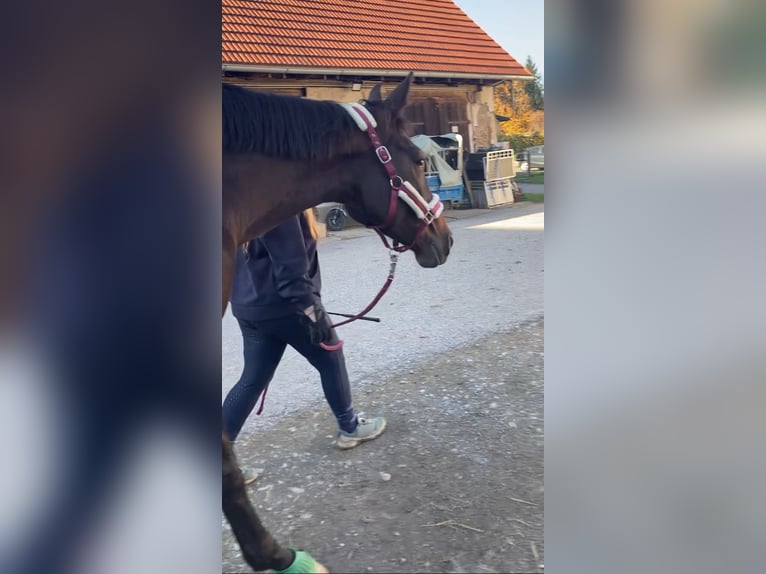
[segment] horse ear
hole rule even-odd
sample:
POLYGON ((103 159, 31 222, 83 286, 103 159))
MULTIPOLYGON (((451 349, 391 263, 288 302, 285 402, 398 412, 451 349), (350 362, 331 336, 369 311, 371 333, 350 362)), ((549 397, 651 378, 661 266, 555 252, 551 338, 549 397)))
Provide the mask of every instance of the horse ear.
POLYGON ((411 82, 414 74, 410 72, 407 77, 403 80, 387 98, 386 102, 393 112, 396 114, 405 108, 408 102, 408 98, 411 82))
POLYGON ((382 92, 381 94, 382 87, 382 83, 377 83, 371 90, 367 99, 367 100, 372 102, 377 101, 382 101, 382 92))

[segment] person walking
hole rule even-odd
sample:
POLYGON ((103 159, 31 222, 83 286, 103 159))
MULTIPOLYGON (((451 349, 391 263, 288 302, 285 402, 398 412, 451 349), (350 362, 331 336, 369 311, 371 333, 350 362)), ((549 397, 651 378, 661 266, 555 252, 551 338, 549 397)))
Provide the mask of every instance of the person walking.
MULTIPOLYGON (((269 385, 288 345, 304 356, 319 373, 325 397, 337 421, 338 431, 336 446, 341 449, 349 449, 380 436, 386 429, 386 419, 382 417, 363 418, 356 414, 352 405, 350 386, 342 348, 321 301, 321 277, 317 251, 317 228, 312 208, 289 219, 262 236, 243 245, 237 252, 237 264, 230 302, 232 313, 238 322, 243 338, 244 367, 240 379, 228 393, 223 404, 224 429, 233 443, 257 403, 258 397, 262 397, 261 409, 269 385)), ((258 477, 248 470, 244 479, 249 485, 258 477)))

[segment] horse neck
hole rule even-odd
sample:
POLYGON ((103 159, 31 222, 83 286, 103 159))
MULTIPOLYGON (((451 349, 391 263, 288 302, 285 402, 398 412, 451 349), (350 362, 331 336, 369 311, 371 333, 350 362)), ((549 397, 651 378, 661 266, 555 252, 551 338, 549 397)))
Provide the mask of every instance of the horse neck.
MULTIPOLYGON (((357 163, 345 156, 322 162, 310 163, 303 161, 279 160, 258 155, 224 158, 224 189, 223 204, 225 224, 238 244, 261 235, 288 218, 306 209, 325 202, 348 202, 350 190, 356 177, 354 167, 357 163)), ((370 146, 369 142, 359 137, 360 146, 370 146)))

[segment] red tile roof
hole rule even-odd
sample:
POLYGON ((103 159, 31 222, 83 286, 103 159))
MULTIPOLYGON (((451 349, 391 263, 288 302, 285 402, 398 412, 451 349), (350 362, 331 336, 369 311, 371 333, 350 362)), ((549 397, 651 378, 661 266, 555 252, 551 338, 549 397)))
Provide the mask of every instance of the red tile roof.
POLYGON ((529 76, 528 72, 450 0, 222 0, 222 64, 259 68, 272 67, 281 71, 300 69, 345 70, 361 73, 365 71, 408 71, 496 77, 529 76))

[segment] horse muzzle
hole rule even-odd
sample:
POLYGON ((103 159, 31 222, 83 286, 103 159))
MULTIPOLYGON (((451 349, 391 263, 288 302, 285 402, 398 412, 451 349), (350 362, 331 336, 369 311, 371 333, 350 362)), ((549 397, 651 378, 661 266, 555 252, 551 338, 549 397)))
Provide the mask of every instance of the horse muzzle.
POLYGON ((448 229, 442 230, 438 230, 430 228, 422 235, 412 248, 412 250, 419 265, 425 268, 433 268, 443 264, 447 261, 451 248, 454 243, 453 237, 451 233, 448 229))

